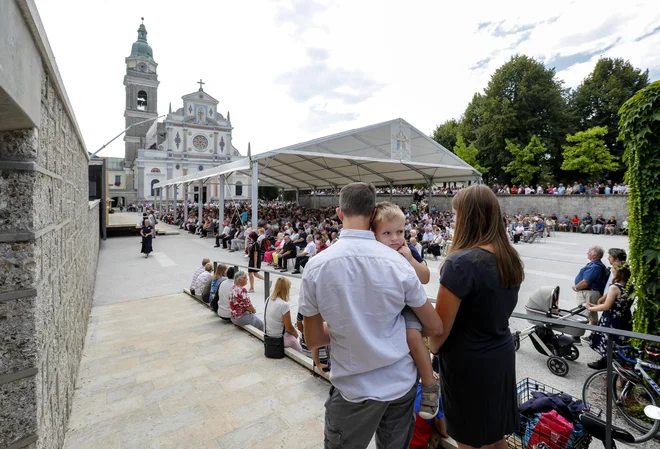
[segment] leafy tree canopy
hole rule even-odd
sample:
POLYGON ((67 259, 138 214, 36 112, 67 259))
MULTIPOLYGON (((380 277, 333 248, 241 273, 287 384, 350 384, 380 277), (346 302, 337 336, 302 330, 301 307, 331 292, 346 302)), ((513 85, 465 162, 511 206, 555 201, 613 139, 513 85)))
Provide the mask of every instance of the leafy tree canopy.
POLYGON ((518 55, 513 57, 493 74, 483 95, 477 93, 466 109, 462 125, 463 134, 468 141, 475 143, 480 150, 478 157, 479 163, 492 168, 491 174, 501 182, 507 182, 509 175, 504 169, 513 159, 513 154, 509 151, 504 151, 508 139, 512 142, 529 142, 534 135, 540 137, 544 143, 549 156, 548 160, 553 164, 551 168, 555 173, 559 171, 561 162, 560 155, 565 136, 570 129, 570 123, 566 98, 567 93, 562 86, 562 82, 556 79, 555 72, 534 59, 523 55, 518 55))
POLYGON ((464 161, 483 174, 488 172, 489 168, 480 165, 477 160, 477 156, 479 151, 474 144, 470 144, 468 148, 462 136, 459 135, 456 144, 453 148, 454 153, 460 158, 464 161))
POLYGON ((453 152, 453 149, 456 144, 459 133, 460 123, 456 119, 451 119, 437 126, 433 133, 431 137, 438 143, 453 152))
POLYGON ((567 135, 566 141, 573 145, 567 145, 563 146, 563 154, 564 160, 562 164, 562 170, 570 170, 577 171, 592 178, 602 175, 607 172, 616 171, 619 167, 616 157, 611 154, 603 139, 607 132, 607 127, 593 127, 585 131, 578 132, 573 135, 567 135))
POLYGON ((537 136, 533 136, 528 145, 522 149, 518 144, 506 138, 506 149, 513 159, 505 166, 502 169, 513 176, 512 181, 515 183, 521 182, 530 185, 537 173, 541 171, 541 167, 539 160, 547 151, 546 147, 537 136))
POLYGON ((624 151, 623 143, 618 141, 618 127, 619 119, 618 112, 622 105, 638 91, 649 84, 648 70, 642 71, 634 67, 629 61, 621 59, 601 58, 597 63, 594 69, 570 95, 570 104, 571 110, 576 120, 577 129, 586 129, 598 126, 606 127, 608 131, 603 138, 607 147, 611 149, 613 155, 620 158, 624 151))

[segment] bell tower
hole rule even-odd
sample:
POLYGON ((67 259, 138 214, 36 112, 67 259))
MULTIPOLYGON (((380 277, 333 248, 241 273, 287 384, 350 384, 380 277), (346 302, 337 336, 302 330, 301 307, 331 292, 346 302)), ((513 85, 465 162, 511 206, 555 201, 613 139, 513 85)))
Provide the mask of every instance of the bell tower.
MULTIPOLYGON (((126 94, 125 121, 126 127, 151 118, 156 119, 158 115, 157 110, 157 92, 159 83, 157 73, 158 64, 154 61, 152 49, 147 42, 147 31, 142 20, 138 30, 138 38, 132 45, 131 54, 125 59, 126 67, 126 74, 123 82, 126 94)), ((147 122, 128 130, 124 135, 125 147, 125 162, 128 166, 132 166, 137 154, 137 150, 142 147, 141 140, 146 134, 153 122, 147 122)))

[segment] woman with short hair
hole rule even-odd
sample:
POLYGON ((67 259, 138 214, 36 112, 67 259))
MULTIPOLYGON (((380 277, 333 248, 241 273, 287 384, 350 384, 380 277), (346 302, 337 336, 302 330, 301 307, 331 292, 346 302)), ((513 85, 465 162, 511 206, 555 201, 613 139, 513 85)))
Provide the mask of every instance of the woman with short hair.
POLYGON ((519 422, 516 388, 515 351, 509 327, 509 320, 518 300, 518 293, 524 277, 523 265, 519 255, 510 243, 501 220, 502 214, 498 199, 487 186, 474 185, 458 193, 451 202, 456 216, 456 226, 451 249, 441 269, 440 287, 437 295, 436 312, 444 324, 444 333, 439 337, 429 337, 429 347, 433 353, 439 354, 443 405, 449 435, 457 441, 459 449, 480 448, 487 445, 492 449, 505 449, 507 445, 504 436, 517 430, 519 422))
POLYGON ((229 298, 229 303, 231 311, 231 321, 236 325, 242 326, 251 325, 262 331, 265 329, 262 320, 256 314, 256 310, 252 304, 245 287, 248 281, 248 275, 243 271, 237 271, 234 276, 234 281, 229 298))

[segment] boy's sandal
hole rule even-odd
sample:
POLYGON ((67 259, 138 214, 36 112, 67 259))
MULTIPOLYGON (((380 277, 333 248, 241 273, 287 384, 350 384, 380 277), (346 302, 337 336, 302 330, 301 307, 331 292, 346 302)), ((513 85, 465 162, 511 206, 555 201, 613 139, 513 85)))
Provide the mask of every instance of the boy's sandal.
POLYGON ((439 409, 439 392, 440 386, 438 382, 435 382, 435 384, 430 386, 422 386, 422 395, 419 413, 420 417, 424 419, 430 419, 434 418, 437 414, 439 409))

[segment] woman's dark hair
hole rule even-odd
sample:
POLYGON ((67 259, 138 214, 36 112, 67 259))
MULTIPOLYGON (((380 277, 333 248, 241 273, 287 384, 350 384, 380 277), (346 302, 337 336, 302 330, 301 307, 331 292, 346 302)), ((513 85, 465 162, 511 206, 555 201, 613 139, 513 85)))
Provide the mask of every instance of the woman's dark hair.
POLYGON ((226 277, 229 279, 233 279, 234 277, 235 270, 234 267, 229 267, 226 272, 226 277))
POLYGON ((257 232, 253 231, 249 234, 249 238, 254 241, 256 241, 258 238, 257 232))
POLYGON ((501 226, 501 209, 496 196, 486 185, 474 185, 459 192, 452 201, 452 206, 456 211, 456 227, 451 247, 450 254, 456 252, 490 244, 493 245, 502 288, 511 288, 519 286, 524 279, 524 270, 522 261, 518 253, 509 242, 506 232, 505 227, 501 226))

